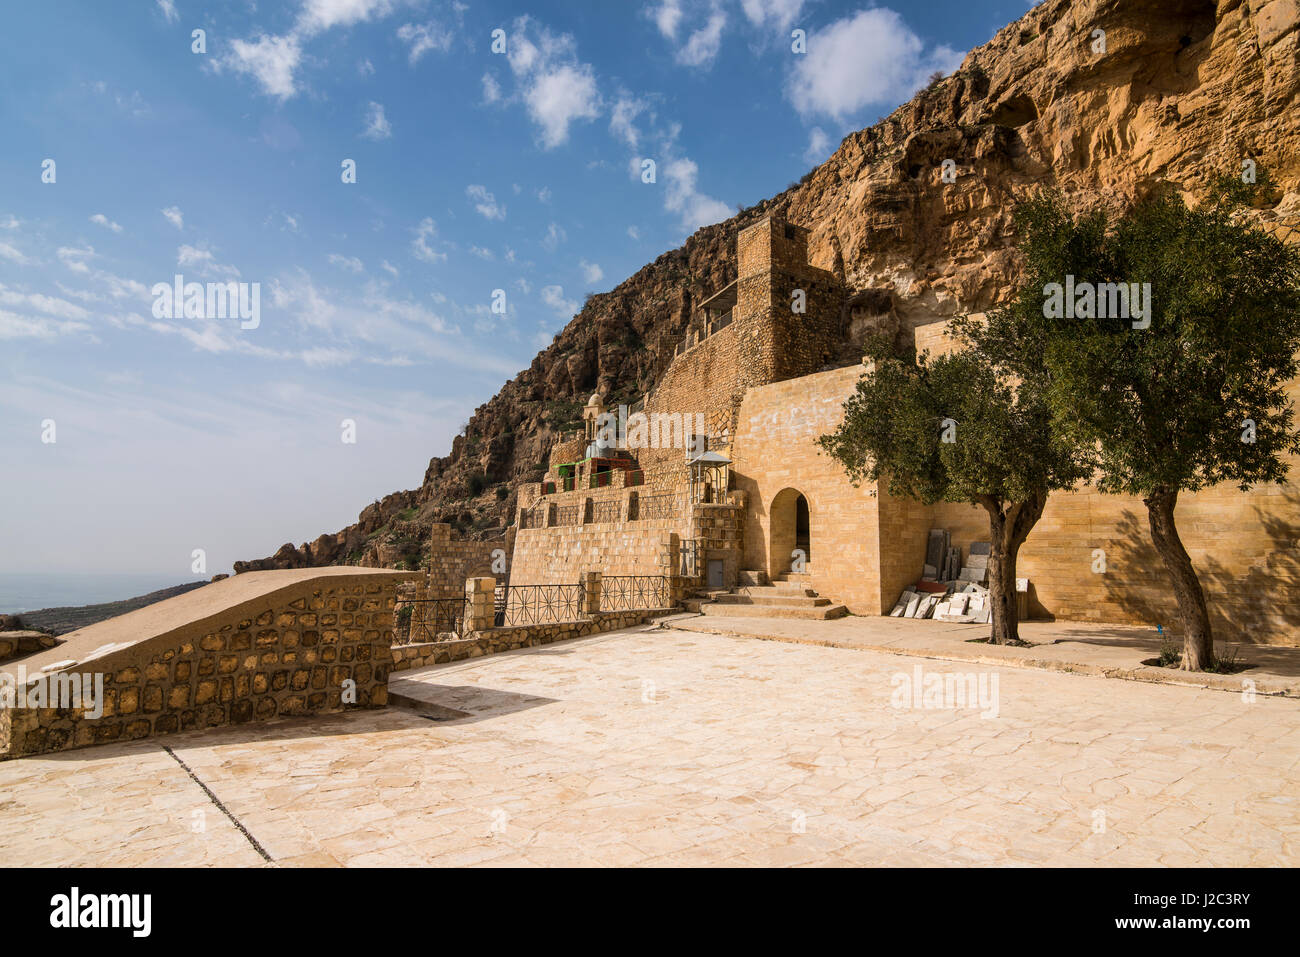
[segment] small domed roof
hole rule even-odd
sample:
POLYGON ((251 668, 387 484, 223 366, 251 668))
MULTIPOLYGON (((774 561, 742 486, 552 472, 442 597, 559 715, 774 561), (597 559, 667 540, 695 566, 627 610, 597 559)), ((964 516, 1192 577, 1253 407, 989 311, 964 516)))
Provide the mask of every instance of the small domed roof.
POLYGON ((599 392, 592 394, 587 404, 589 406, 597 406, 601 404, 599 392))

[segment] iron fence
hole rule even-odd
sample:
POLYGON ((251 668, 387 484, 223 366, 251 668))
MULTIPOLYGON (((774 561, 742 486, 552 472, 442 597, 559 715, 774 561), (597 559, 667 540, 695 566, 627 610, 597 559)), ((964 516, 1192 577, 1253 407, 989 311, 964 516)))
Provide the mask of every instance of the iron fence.
POLYGON ((571 526, 579 524, 579 507, 575 503, 574 505, 562 506, 558 507, 556 513, 556 526, 571 526))
POLYGON ((592 523, 610 523, 619 521, 620 502, 615 500, 593 502, 589 520, 592 523))
POLYGON ((601 611, 637 610, 670 607, 670 579, 665 576, 601 576, 601 611))
POLYGON ((583 589, 581 584, 535 585, 518 585, 508 586, 499 584, 496 588, 494 598, 496 627, 576 620, 582 617, 583 589))
POLYGON ((520 525, 521 529, 533 529, 545 527, 548 502, 540 501, 532 506, 521 511, 521 520, 520 525))
POLYGON ((466 599, 462 596, 453 598, 430 598, 409 601, 399 613, 399 627, 396 633, 395 644, 406 644, 449 640, 463 636, 466 614, 466 599), (400 627, 400 617, 406 617, 406 626, 404 630, 400 627), (402 614, 409 609, 409 615, 402 614))
POLYGON ((651 520, 667 518, 676 516, 675 497, 672 493, 640 497, 638 501, 636 520, 651 520))
POLYGON ((700 577, 703 573, 700 551, 700 544, 698 540, 690 539, 681 542, 680 551, 680 557, 679 574, 685 577, 700 577))

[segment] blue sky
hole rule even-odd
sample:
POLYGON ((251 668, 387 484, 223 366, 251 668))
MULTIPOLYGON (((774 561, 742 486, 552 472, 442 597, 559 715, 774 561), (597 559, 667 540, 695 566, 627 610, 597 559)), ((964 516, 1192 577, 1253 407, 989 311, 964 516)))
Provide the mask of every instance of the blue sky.
POLYGON ((187 579, 194 549, 204 549, 208 574, 351 523, 363 505, 393 490, 418 486, 430 455, 445 454, 465 419, 546 345, 591 292, 606 291, 697 229, 777 192, 829 155, 846 133, 871 124, 1027 8, 1019 4, 937 2, 914 8, 812 0, 653 0, 649 2, 453 3, 436 0, 138 0, 116 3, 54 1, 10 6, 0 47, 0 447, 3 462, 0 571, 140 571, 187 579), (188 281, 258 283, 262 313, 256 329, 229 319, 156 317, 152 288, 179 273, 188 281), (790 51, 794 29, 807 32, 807 54, 790 51), (641 182, 642 159, 655 160, 655 183, 641 182), (356 183, 342 183, 341 163, 356 161, 356 183), (356 443, 342 442, 342 420, 355 421, 356 443), (490 310, 496 289, 505 291, 505 314, 490 310), (495 29, 505 31, 505 53, 492 51, 495 29), (43 161, 54 160, 54 183, 42 182, 43 161), (201 28, 207 52, 191 50, 201 28))

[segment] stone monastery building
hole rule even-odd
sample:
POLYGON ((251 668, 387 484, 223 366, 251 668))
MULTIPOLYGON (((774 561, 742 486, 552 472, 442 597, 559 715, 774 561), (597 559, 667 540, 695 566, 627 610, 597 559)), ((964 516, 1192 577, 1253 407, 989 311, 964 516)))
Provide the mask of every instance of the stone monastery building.
MULTIPOLYGON (((815 440, 835 428, 864 368, 843 362, 845 343, 861 342, 865 330, 914 338, 918 352, 952 349, 943 320, 901 328, 886 296, 853 292, 827 270, 808 263, 807 229, 771 216, 737 236, 738 279, 702 302, 659 385, 632 409, 606 409, 594 394, 584 410, 585 430, 554 445, 545 479, 521 489, 509 571, 510 585, 573 583, 592 570, 607 576, 673 576, 675 593, 686 597, 695 589, 739 589, 735 603, 779 605, 772 613, 816 617, 889 614, 905 588, 921 579, 931 529, 945 529, 964 564, 972 544, 988 540, 987 514, 976 506, 944 503, 926 506, 866 485, 856 488, 815 440), (796 583, 779 589, 761 587, 781 581, 796 583), (803 292, 804 313, 791 307, 803 292)), ((1055 495, 1020 553, 1018 574, 1029 581, 1029 617, 1176 625, 1176 607, 1159 558, 1151 546, 1142 501, 1084 489, 1055 495), (1106 552, 1105 572, 1096 572, 1095 550, 1106 552)), ((1300 611, 1287 602, 1300 577, 1300 549, 1296 540, 1297 493, 1272 484, 1244 493, 1230 485, 1182 498, 1177 509, 1180 532, 1206 587, 1219 637, 1231 640, 1294 644, 1300 636, 1300 611)))

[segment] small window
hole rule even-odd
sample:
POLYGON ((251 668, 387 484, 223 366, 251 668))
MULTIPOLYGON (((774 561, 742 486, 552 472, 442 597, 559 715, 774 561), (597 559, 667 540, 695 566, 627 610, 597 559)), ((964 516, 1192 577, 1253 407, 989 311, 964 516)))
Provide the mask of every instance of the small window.
POLYGON ((796 235, 795 227, 787 224, 784 228, 784 236, 786 240, 794 240, 796 235))

